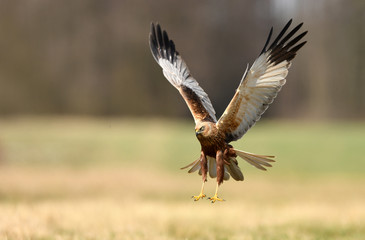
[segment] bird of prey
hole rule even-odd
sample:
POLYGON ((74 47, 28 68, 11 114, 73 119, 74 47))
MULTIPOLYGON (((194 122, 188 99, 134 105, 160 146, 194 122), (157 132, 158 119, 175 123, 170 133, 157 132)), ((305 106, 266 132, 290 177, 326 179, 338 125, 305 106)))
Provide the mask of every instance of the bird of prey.
POLYGON ((273 27, 270 32, 262 51, 251 67, 247 68, 231 101, 220 118, 216 120, 215 111, 208 96, 191 74, 186 64, 176 49, 174 42, 170 40, 166 31, 162 31, 160 25, 151 23, 151 31, 149 37, 150 48, 154 58, 162 68, 164 76, 181 94, 192 114, 195 121, 195 134, 201 145, 200 157, 196 160, 182 169, 190 167, 189 173, 197 171, 202 175, 202 187, 199 195, 193 197, 195 201, 205 197, 204 190, 204 185, 207 180, 207 173, 212 178, 217 178, 217 183, 215 195, 209 198, 212 203, 225 200, 218 197, 218 188, 224 180, 228 180, 230 176, 237 181, 242 181, 244 177, 238 165, 237 156, 245 160, 250 164, 262 170, 272 166, 269 162, 274 162, 273 156, 255 154, 235 149, 230 142, 239 140, 258 120, 272 102, 286 81, 286 77, 291 63, 297 52, 306 42, 297 43, 308 33, 306 31, 293 38, 304 23, 299 24, 286 34, 292 22, 291 19, 274 40, 270 43, 273 27))

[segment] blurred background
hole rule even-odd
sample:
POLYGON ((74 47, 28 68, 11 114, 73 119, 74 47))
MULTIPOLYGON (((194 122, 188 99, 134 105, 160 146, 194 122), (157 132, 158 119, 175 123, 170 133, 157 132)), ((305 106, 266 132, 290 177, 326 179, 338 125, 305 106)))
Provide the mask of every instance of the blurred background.
POLYGON ((289 19, 293 17, 293 26, 304 21, 303 30, 310 30, 306 38, 308 43, 295 60, 289 75, 287 84, 266 116, 307 119, 365 118, 365 92, 364 54, 365 30, 364 1, 359 0, 343 1, 294 1, 279 0, 269 1, 232 1, 228 3, 213 1, 210 5, 203 1, 189 1, 170 3, 163 0, 149 1, 68 1, 54 2, 39 0, 35 1, 0 1, 0 44, 1 50, 0 63, 0 116, 19 115, 53 114, 100 116, 138 116, 191 117, 175 89, 168 84, 151 56, 148 43, 148 37, 151 22, 159 22, 174 41, 194 76, 208 93, 219 115, 224 111, 241 79, 247 64, 252 64, 261 50, 273 25, 276 35, 289 19))
MULTIPOLYGON (((157 0, 89 1, 0 0, 0 239, 230 239, 362 239, 365 234, 365 120, 365 0, 335 0, 177 1, 157 0), (148 38, 151 22, 159 22, 173 40, 193 75, 208 94, 219 117, 233 96, 248 63, 252 65, 264 45, 272 25, 275 37, 291 17, 295 26, 304 21, 302 29, 310 32, 304 37, 307 42, 294 60, 285 85, 260 122, 239 141, 232 143, 236 148, 259 154, 276 155, 277 161, 269 172, 262 172, 242 161, 238 162, 245 175, 245 182, 227 181, 219 192, 226 202, 213 205, 204 200, 195 203, 189 198, 200 191, 201 177, 178 169, 199 157, 200 146, 194 135, 194 122, 183 100, 165 78, 150 52, 148 38)), ((214 194, 215 180, 209 180, 206 187, 207 196, 214 194)))

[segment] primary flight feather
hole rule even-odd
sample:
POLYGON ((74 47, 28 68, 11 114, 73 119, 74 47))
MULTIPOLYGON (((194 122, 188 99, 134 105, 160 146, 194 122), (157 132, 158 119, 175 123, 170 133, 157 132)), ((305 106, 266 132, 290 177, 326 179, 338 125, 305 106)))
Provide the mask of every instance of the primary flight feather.
POLYGON ((270 162, 274 162, 274 156, 259 155, 235 149, 228 143, 240 139, 259 119, 277 95, 281 88, 285 83, 291 61, 295 57, 297 52, 307 41, 296 44, 306 35, 306 31, 293 38, 304 23, 299 24, 288 33, 286 33, 292 22, 291 19, 269 46, 273 28, 271 28, 269 35, 262 51, 251 67, 246 70, 234 96, 221 117, 217 121, 214 108, 208 96, 191 75, 187 65, 176 50, 174 42, 170 40, 166 32, 161 30, 160 25, 151 24, 151 30, 149 41, 152 54, 155 59, 162 68, 164 76, 180 93, 188 106, 195 120, 195 133, 201 144, 201 153, 198 159, 184 168, 191 167, 188 173, 198 171, 202 176, 203 183, 200 194, 193 197, 196 201, 205 197, 204 188, 208 173, 210 177, 217 178, 217 185, 215 195, 209 199, 213 202, 224 200, 218 197, 218 187, 224 180, 228 180, 232 176, 236 181, 243 180, 243 175, 236 160, 238 156, 257 168, 263 170, 271 166, 270 162))

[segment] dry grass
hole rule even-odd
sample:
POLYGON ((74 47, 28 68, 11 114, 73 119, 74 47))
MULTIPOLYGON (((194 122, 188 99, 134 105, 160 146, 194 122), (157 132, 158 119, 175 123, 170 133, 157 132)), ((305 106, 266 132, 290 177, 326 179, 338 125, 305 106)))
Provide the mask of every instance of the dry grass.
MULTIPOLYGON (((50 169, 31 169, 7 168, 1 170, 0 183, 0 239, 362 239, 365 233, 365 181, 336 178, 306 180, 293 178, 251 177, 244 183, 229 182, 223 185, 220 195, 228 201, 212 204, 205 200, 194 203, 188 196, 198 193, 200 185, 198 177, 130 169, 96 169, 85 171, 65 169, 60 170, 50 169)), ((208 181, 207 194, 212 194, 214 190, 214 181, 208 181)))

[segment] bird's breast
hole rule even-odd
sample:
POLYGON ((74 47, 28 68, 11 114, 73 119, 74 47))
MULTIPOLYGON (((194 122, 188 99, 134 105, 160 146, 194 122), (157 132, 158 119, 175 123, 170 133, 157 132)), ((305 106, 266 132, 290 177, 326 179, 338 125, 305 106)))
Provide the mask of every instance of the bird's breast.
POLYGON ((220 150, 224 150, 226 146, 226 144, 223 138, 219 138, 219 136, 211 136, 209 137, 198 137, 198 139, 200 142, 202 149, 203 152, 207 155, 213 157, 215 157, 217 151, 220 150))

